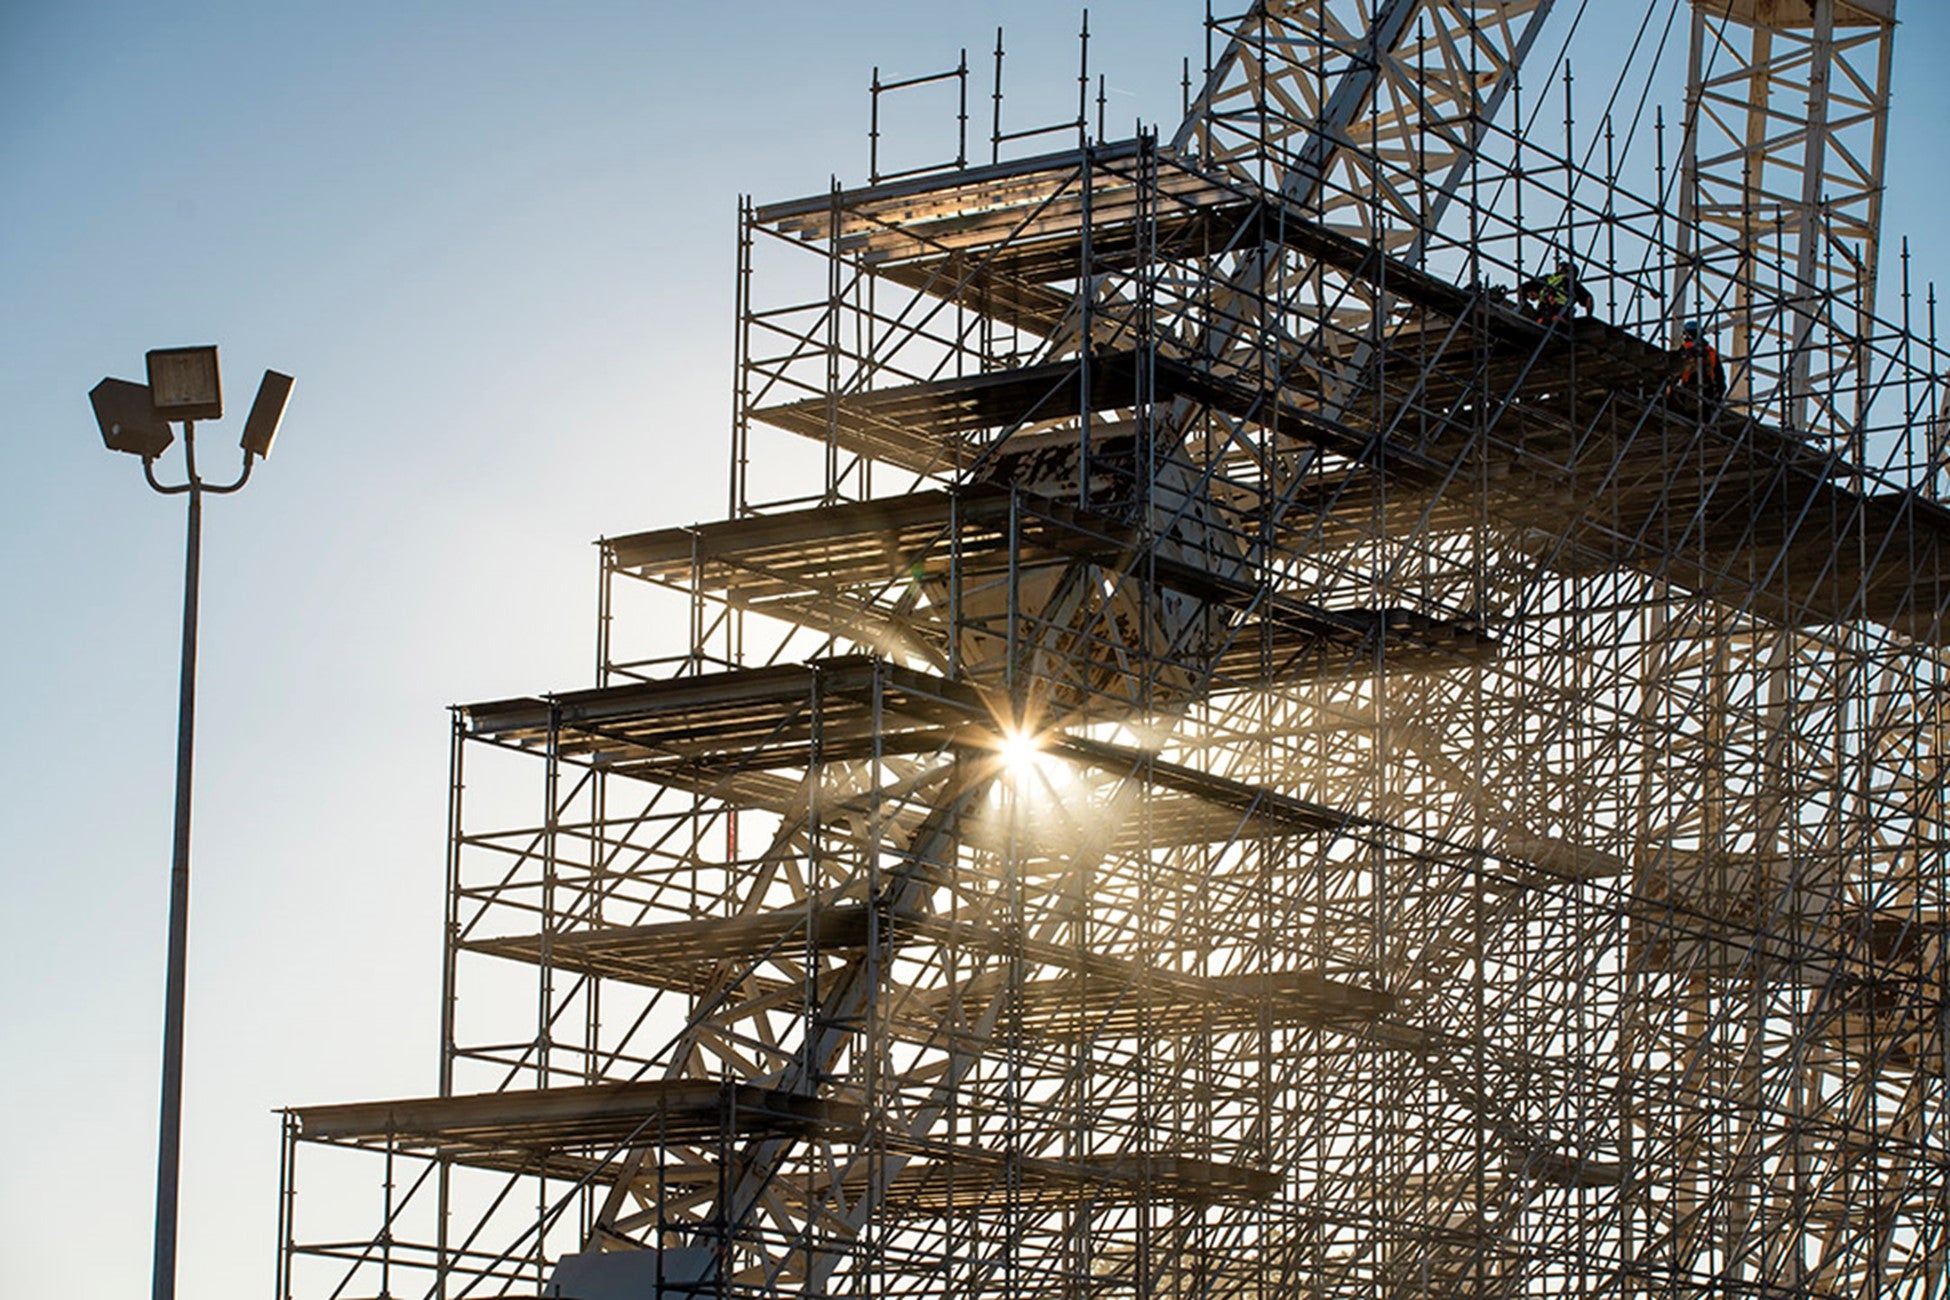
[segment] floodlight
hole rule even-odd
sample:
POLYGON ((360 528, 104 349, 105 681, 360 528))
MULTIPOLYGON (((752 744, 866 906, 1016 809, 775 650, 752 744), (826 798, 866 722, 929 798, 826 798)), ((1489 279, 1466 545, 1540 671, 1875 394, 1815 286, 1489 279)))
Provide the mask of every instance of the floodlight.
POLYGON ((222 403, 217 350, 215 345, 150 350, 147 354, 148 378, 156 413, 165 419, 184 421, 222 418, 222 403))
POLYGON ((264 374, 245 424, 240 444, 246 453, 261 458, 267 458, 293 383, 292 377, 268 369, 264 374))
POLYGON ((166 420, 155 413, 149 388, 144 385, 113 378, 104 378, 89 394, 105 445, 111 449, 141 456, 148 459, 158 456, 173 442, 173 434, 166 420))
POLYGON ((202 507, 206 494, 221 496, 239 491, 250 479, 255 459, 269 454, 293 380, 275 371, 265 372, 242 434, 243 463, 235 480, 211 483, 200 474, 193 451, 194 421, 221 418, 223 408, 216 346, 152 350, 147 355, 148 385, 106 377, 89 394, 106 446, 144 457, 143 476, 150 489, 165 495, 186 495, 189 507, 178 728, 174 843, 170 875, 168 962, 165 990, 162 1086, 157 1153, 153 1294, 159 1300, 174 1300, 181 1150, 185 988, 187 965, 191 787, 202 507), (186 447, 183 482, 159 481, 153 461, 173 443, 171 421, 183 421, 186 447))

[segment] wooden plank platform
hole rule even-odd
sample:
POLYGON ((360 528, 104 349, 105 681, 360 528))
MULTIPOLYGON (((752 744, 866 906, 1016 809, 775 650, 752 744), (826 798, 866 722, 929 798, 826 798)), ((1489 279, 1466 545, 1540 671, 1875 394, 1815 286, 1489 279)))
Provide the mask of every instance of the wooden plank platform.
MULTIPOLYGON (((469 706, 462 711, 471 736, 521 748, 547 750, 601 764, 607 770, 730 798, 740 794, 743 775, 803 770, 817 761, 843 761, 878 754, 992 754, 1003 734, 1003 710, 970 686, 860 655, 796 665, 743 670, 469 706)), ((1135 782, 1151 793, 1150 813, 1136 832, 1146 844, 1205 843, 1245 836, 1293 836, 1335 831, 1350 822, 1343 812, 1176 763, 1124 746, 1058 731, 1042 739, 1045 753, 1112 778, 1135 782)), ((891 840, 903 831, 898 803, 889 801, 886 831, 891 840)), ((789 797, 789 787, 773 780, 764 787, 789 797)))
MULTIPOLYGON (((404 1151, 486 1169, 597 1179, 620 1171, 619 1157, 628 1150, 665 1145, 690 1147, 773 1138, 824 1137, 848 1146, 870 1139, 907 1160, 894 1188, 907 1211, 929 1213, 981 1207, 1068 1204, 1087 1199, 1161 1199, 1193 1204, 1258 1199, 1277 1193, 1281 1179, 1273 1172, 1195 1156, 1165 1153, 1083 1155, 1068 1158, 1012 1153, 991 1147, 907 1138, 898 1132, 871 1131, 859 1106, 749 1085, 699 1080, 671 1080, 337 1104, 292 1109, 302 1141, 404 1151)), ((688 1163, 677 1172, 673 1186, 703 1185, 711 1169, 688 1163)), ((647 1185, 657 1184, 655 1160, 638 1177, 647 1185)))
POLYGON ((960 472, 973 466, 1000 431, 1079 419, 1087 403, 1093 416, 1179 400, 1353 456, 1366 456, 1371 440, 1347 427, 1320 419, 1273 388, 1210 372, 1166 355, 1143 356, 1126 348, 1094 355, 1086 372, 1077 360, 1067 359, 1004 370, 902 384, 829 398, 820 396, 752 410, 753 419, 924 475, 960 472))
MULTIPOLYGON (((884 1202, 888 1212, 899 1219, 1013 1209, 1040 1210, 1170 1202, 1183 1205, 1254 1202, 1277 1195, 1282 1181, 1277 1173, 1240 1164, 1182 1155, 1089 1155, 1071 1158, 1024 1156, 1006 1162, 1001 1153, 980 1153, 976 1159, 916 1159, 906 1162, 888 1184, 884 1202)), ((816 1179, 809 1189, 791 1188, 783 1194, 800 1204, 831 1193, 832 1181, 816 1179)), ((856 1176, 843 1184, 848 1201, 866 1190, 865 1178, 856 1176)))
MULTIPOLYGON (((1125 957, 1029 938, 1016 929, 975 918, 881 914, 877 927, 884 951, 927 962, 929 950, 1021 960, 1030 974, 1014 992, 1022 1027, 1044 1035, 1177 1034, 1250 1028, 1257 1025, 1361 1025, 1393 1014, 1396 1000, 1387 992, 1310 971, 1292 970, 1205 976, 1143 966, 1125 957)), ((810 953, 850 961, 867 950, 874 927, 873 909, 860 902, 834 902, 749 915, 678 921, 465 940, 463 948, 509 959, 561 969, 651 987, 695 994, 713 986, 728 973, 747 983, 747 994, 789 988, 810 953)), ((894 1000, 895 1030, 926 1041, 938 1036, 958 1002, 993 998, 1005 990, 1005 977, 993 969, 913 1000, 894 1000)))
MULTIPOLYGON (((1197 259, 1268 244, 1285 246, 1353 278, 1383 284, 1395 298, 1453 314, 1471 308, 1474 296, 1355 239, 1227 173, 1203 171, 1195 158, 1164 148, 1146 162, 1135 139, 1092 148, 1064 151, 990 168, 977 168, 766 205, 754 214, 760 225, 805 241, 825 241, 891 279, 1047 336, 1068 311, 1073 296, 1039 288, 1080 277, 1086 224, 1092 273, 1136 266, 1139 254, 1160 260, 1197 259)), ((1497 330, 1532 340, 1543 332, 1514 308, 1498 311, 1497 330)))
POLYGON ((1012 504, 1008 489, 974 485, 605 539, 605 561, 614 571, 689 591, 719 592, 739 606, 823 631, 903 647, 944 663, 948 657, 951 615, 933 599, 922 609, 898 608, 913 584, 930 584, 945 598, 954 572, 972 590, 1034 566, 1085 560, 1130 583, 1150 584, 1242 612, 1214 668, 1228 686, 1399 670, 1435 670, 1494 657, 1499 646, 1479 628, 1407 609, 1326 608, 1150 550, 1136 529, 1107 515, 1025 492, 1012 504))
POLYGON ((457 1157, 597 1151, 629 1145, 712 1140, 726 1132, 742 1136, 805 1134, 835 1127, 859 1127, 858 1111, 836 1103, 761 1087, 704 1080, 659 1080, 574 1087, 334 1104, 292 1109, 302 1140, 377 1147, 386 1146, 457 1157))
POLYGON ((878 265, 925 261, 968 250, 1062 246, 1080 231, 1087 211, 1093 225, 1114 228, 1131 224, 1141 210, 1157 211, 1163 220, 1205 210, 1239 192, 1237 181, 1185 166, 1182 156, 1165 151, 1153 172, 1135 139, 1093 146, 1088 155, 1077 149, 762 205, 753 213, 756 223, 785 236, 813 243, 838 241, 840 250, 878 265))
MULTIPOLYGON (((1259 1026, 1362 1025, 1393 1014, 1397 1000, 1384 991, 1305 971, 1285 971, 1223 976, 1201 976, 1100 966, 1070 974, 1030 980, 1019 991, 1023 1027, 1039 1036, 1068 1037, 1080 1034, 1107 1038, 1237 1031, 1259 1026)), ((926 1003, 944 1014, 954 998, 967 999, 1000 989, 1000 979, 982 976, 981 986, 927 994, 926 1003)))
POLYGON ((814 665, 780 665, 469 705, 463 711, 471 735, 534 749, 555 742, 556 751, 650 778, 660 768, 710 769, 727 766, 760 769, 808 762, 816 723, 821 757, 837 760, 874 753, 933 752, 944 748, 959 729, 989 722, 994 716, 974 688, 861 655, 820 660, 814 665))
POLYGON ((546 958, 556 968, 652 987, 695 993, 709 987, 724 966, 758 963, 774 958, 798 961, 809 947, 824 953, 850 954, 864 949, 869 941, 870 909, 862 903, 837 903, 819 907, 769 911, 754 914, 558 932, 547 937, 532 934, 460 941, 462 948, 538 965, 546 958))

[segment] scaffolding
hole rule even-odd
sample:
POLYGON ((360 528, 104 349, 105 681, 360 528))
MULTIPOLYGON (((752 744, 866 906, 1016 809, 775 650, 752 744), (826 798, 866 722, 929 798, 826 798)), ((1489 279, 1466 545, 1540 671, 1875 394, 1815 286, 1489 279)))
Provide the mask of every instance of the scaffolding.
POLYGON ((1683 382, 1668 343, 1681 302, 1778 322, 1807 311, 1794 273, 1695 212, 1676 220, 1663 135, 1649 195, 1626 180, 1613 119, 1580 141, 1563 80, 1563 139, 1546 143, 1517 73, 1550 3, 1309 3, 1216 17, 1181 131, 1108 141, 1090 130, 1087 64, 1075 123, 1004 133, 998 87, 989 161, 967 148, 968 70, 875 85, 870 183, 740 210, 729 508, 724 520, 604 539, 593 688, 465 706, 454 714, 439 1079, 429 1097, 294 1108, 284 1118, 278 1296, 1000 1296, 1019 1297, 1940 1296, 1950 1269, 1944 761, 1950 729, 1944 355, 1902 284, 1898 322, 1851 300, 1848 364, 1786 327, 1754 328, 1731 368, 1795 381, 1738 382, 1725 402, 1683 382), (880 171, 880 95, 948 78, 961 82, 958 156, 938 169, 880 171), (1581 262, 1596 312, 1544 320, 1515 291, 1564 256, 1581 262))

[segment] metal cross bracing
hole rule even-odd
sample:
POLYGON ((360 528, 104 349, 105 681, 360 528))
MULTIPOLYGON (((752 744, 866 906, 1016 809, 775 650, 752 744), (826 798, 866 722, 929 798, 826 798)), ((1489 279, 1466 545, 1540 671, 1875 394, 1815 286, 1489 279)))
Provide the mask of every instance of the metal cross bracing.
MULTIPOLYGON (((1367 135, 1343 140, 1306 193, 1288 187, 1329 103, 1372 104, 1340 65, 1328 93, 1270 92, 1274 19, 1255 10, 1213 66, 1207 115, 1235 149, 1134 139, 831 192, 740 213, 739 350, 729 518, 604 540, 596 686, 456 711, 440 1081, 429 1097, 295 1109, 288 1117, 279 1294, 504 1296, 620 1267, 619 1294, 962 1296, 1936 1295, 1946 1270, 1945 754, 1950 525, 1933 450, 1944 357, 1887 322, 1862 332, 1877 360, 1852 461, 1759 415, 1674 390, 1663 324, 1686 259, 1655 201, 1482 121, 1462 172, 1410 206, 1445 214, 1400 240, 1378 200, 1440 177, 1367 135), (1647 285, 1608 320, 1542 326, 1489 285, 1536 265, 1526 212, 1549 212, 1566 242, 1607 222, 1619 264, 1647 285), (312 1186, 376 1158, 385 1166, 362 1229, 313 1228, 312 1186)), ((1390 86, 1441 81, 1448 44, 1392 44, 1390 86)), ((1419 5, 1414 24, 1531 7, 1419 5)))

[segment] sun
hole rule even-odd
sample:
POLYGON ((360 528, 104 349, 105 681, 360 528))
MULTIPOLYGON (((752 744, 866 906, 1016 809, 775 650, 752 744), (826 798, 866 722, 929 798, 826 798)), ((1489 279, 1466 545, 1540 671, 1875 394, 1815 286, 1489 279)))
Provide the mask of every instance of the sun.
POLYGON ((998 754, 1005 774, 1014 779, 1020 779, 1037 771, 1044 752, 1042 741, 1033 733, 1026 731, 1005 731, 998 748, 998 754))

